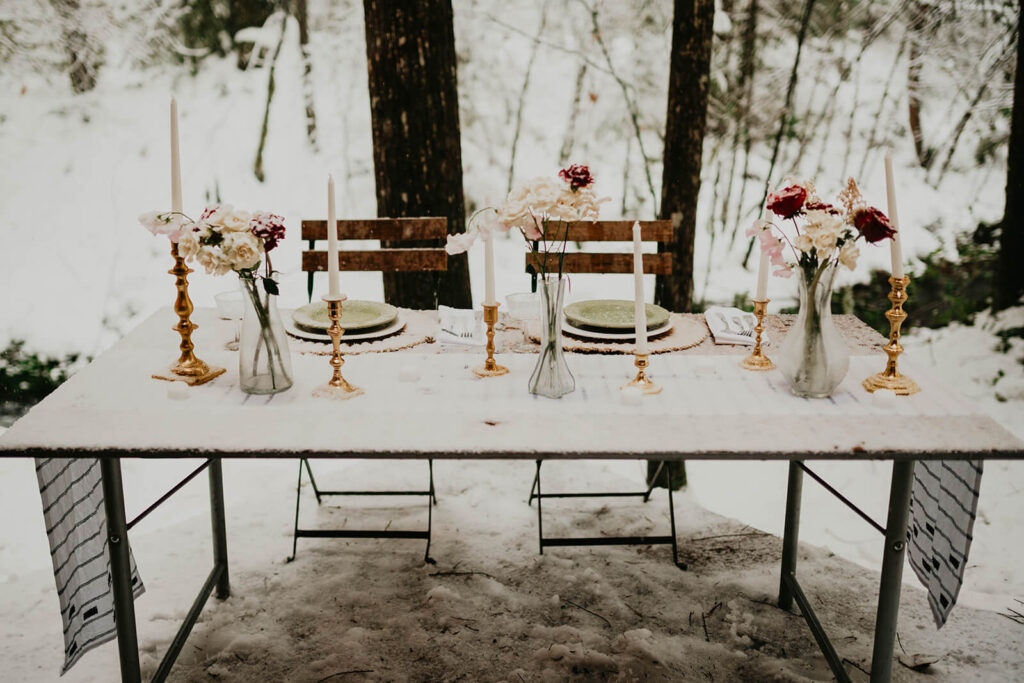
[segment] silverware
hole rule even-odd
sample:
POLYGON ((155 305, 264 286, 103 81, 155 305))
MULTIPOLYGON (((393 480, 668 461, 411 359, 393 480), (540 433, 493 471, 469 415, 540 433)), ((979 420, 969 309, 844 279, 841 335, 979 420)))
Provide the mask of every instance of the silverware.
POLYGON ((730 334, 734 334, 733 330, 728 320, 722 312, 716 310, 716 314, 721 321, 724 327, 723 332, 730 334))

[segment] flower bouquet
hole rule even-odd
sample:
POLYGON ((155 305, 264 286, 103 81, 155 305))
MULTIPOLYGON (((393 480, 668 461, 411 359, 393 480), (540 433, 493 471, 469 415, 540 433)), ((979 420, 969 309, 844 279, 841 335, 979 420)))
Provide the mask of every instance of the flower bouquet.
POLYGON ((575 164, 559 171, 558 178, 538 177, 513 188, 504 202, 499 207, 482 209, 471 218, 466 233, 448 236, 446 250, 451 254, 466 252, 478 237, 493 238, 494 233, 518 230, 531 250, 533 266, 539 277, 542 305, 541 349, 537 364, 530 378, 529 389, 531 393, 557 398, 574 390, 575 382, 565 362, 561 339, 561 323, 564 292, 563 264, 569 230, 573 223, 586 220, 595 221, 599 214, 599 206, 608 198, 598 198, 592 190, 593 178, 588 166, 575 164))
POLYGON ((183 214, 171 213, 148 213, 139 220, 155 234, 175 235, 180 255, 189 262, 199 262, 209 274, 222 275, 232 271, 237 273, 246 307, 243 319, 239 358, 239 379, 241 388, 248 393, 267 394, 286 390, 293 384, 286 334, 277 309, 276 298, 279 292, 275 271, 271 264, 270 253, 285 236, 285 228, 282 217, 266 212, 251 213, 225 205, 208 207, 195 222, 183 214))
POLYGON ((789 277, 798 272, 800 309, 797 321, 788 333, 776 357, 776 363, 797 396, 828 397, 843 379, 849 367, 848 351, 831 318, 832 289, 839 264, 854 271, 860 254, 858 240, 874 244, 894 236, 895 232, 885 214, 878 209, 867 205, 854 180, 850 178, 834 204, 823 202, 818 196, 812 181, 797 182, 787 178, 782 189, 768 196, 767 210, 779 220, 778 224, 771 218, 757 219, 746 235, 758 238, 762 251, 768 255, 776 276, 789 277))

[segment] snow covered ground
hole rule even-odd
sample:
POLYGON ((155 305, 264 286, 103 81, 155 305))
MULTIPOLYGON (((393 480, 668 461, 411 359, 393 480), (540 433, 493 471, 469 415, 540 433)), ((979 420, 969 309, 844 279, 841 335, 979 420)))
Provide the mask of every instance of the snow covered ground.
MULTIPOLYGON (((291 463, 257 461, 225 464, 234 597, 206 611, 175 675, 178 680, 322 679, 338 672, 365 670, 339 679, 557 680, 600 673, 627 678, 828 680, 828 674, 802 621, 764 604, 776 591, 778 539, 781 532, 785 467, 771 464, 689 463, 689 490, 678 497, 679 539, 690 573, 672 568, 666 548, 574 550, 536 557, 533 510, 524 504, 533 472, 529 463, 439 464, 433 567, 421 565, 418 543, 304 542, 296 562, 288 565, 295 468, 291 463)), ((209 198, 282 213, 292 231, 274 265, 285 270, 283 304, 305 303, 296 226, 303 217, 323 217, 326 174, 336 173, 341 217, 375 215, 362 26, 342 11, 312 35, 320 152, 307 147, 294 25, 281 51, 265 161, 266 183, 251 174, 266 90, 265 71, 237 72, 230 60, 208 60, 195 78, 178 68, 137 69, 111 58, 95 91, 72 99, 63 83, 28 74, 0 73, 1 228, 6 247, 0 250, 0 340, 23 338, 37 351, 99 353, 173 294, 165 242, 151 238, 135 221, 137 214, 168 206, 167 99, 173 93, 180 103, 186 212, 198 213, 209 198)), ((908 573, 899 635, 906 652, 943 655, 933 669, 938 680, 1020 680, 1024 627, 996 614, 1024 601, 1024 555, 1017 530, 1024 507, 1024 463, 988 462, 967 583, 949 624, 936 634, 916 580, 908 573)), ((537 26, 532 2, 457 4, 466 196, 478 206, 499 200, 506 188, 511 124, 531 42, 520 33, 537 26)), ((61 655, 60 621, 31 462, 0 460, 0 660, 5 680, 56 681, 61 655)), ((841 653, 863 667, 869 659, 878 536, 827 494, 808 484, 802 530, 807 581, 841 653)), ((206 573, 209 548, 205 486, 194 482, 132 534, 132 542, 149 592, 137 602, 145 666, 151 672, 206 573)), ((974 400, 1024 439, 1024 349, 1016 339, 1007 353, 996 352, 997 331, 1024 325, 1024 308, 904 339, 908 354, 974 400)), ((884 138, 894 143, 905 251, 911 258, 952 243, 952 235, 1002 213, 1002 172, 998 165, 955 173, 934 189, 915 166, 910 138, 893 123, 884 138)), ((615 214, 652 218, 651 203, 640 201, 643 171, 622 120, 617 84, 594 68, 571 160, 589 162, 615 214)), ((555 172, 576 64, 556 50, 541 50, 530 87, 514 175, 526 177, 555 172)), ((697 295, 721 304, 752 288, 754 275, 740 266, 744 246, 699 231, 696 250, 697 295)), ((563 523, 579 531, 664 529, 664 494, 648 504, 567 505, 563 523)), ((877 463, 824 464, 820 471, 877 518, 884 518, 889 466, 877 463)), ((580 488, 635 486, 642 466, 628 462, 551 466, 552 485, 580 488)), ((129 510, 139 510, 193 464, 130 461, 125 467, 129 510)), ((423 508, 360 506, 310 514, 311 524, 418 524, 423 508)), ((896 42, 882 40, 856 71, 861 83, 856 125, 864 130, 875 107, 871 89, 891 68, 896 42)), ((382 468, 365 463, 322 464, 324 478, 420 483, 421 464, 382 468)), ((498 243, 498 294, 527 289, 518 240, 498 243)), ((574 277, 571 299, 630 296, 629 277, 574 277)), ((116 649, 110 644, 86 657, 64 680, 111 680, 116 673, 116 649)), ((865 150, 870 161, 861 182, 871 201, 884 203, 880 150, 865 150)), ((197 273, 192 279, 193 299, 201 306, 235 283, 197 273)), ((841 148, 835 143, 814 153, 828 161, 818 187, 839 188, 841 148)), ((344 288, 354 298, 380 298, 378 275, 345 275, 344 288)), ((637 45, 621 35, 610 45, 628 77, 648 75, 629 65, 637 45)), ((886 251, 867 249, 859 274, 887 263, 886 251)), ((482 295, 481 258, 470 254, 475 299, 482 295)), ((795 295, 794 283, 772 283, 776 305, 795 295)), ((555 23, 547 40, 570 42, 564 24, 555 23)), ((703 196, 699 225, 712 214, 711 200, 703 196)), ((750 163, 755 178, 768 169, 763 157, 750 163)), ((659 149, 655 129, 644 130, 649 148, 659 149)), ((897 666, 901 681, 922 677, 897 666)), ((650 105, 663 116, 663 97, 650 105)), ((815 173, 807 162, 794 172, 815 173)))

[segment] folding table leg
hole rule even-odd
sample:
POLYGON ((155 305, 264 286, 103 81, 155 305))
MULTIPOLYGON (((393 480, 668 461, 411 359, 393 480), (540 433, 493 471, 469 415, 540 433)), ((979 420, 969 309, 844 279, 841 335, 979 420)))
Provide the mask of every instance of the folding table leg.
POLYGON ((208 467, 210 494, 214 566, 223 568, 216 584, 216 597, 222 600, 230 597, 230 585, 228 567, 228 560, 223 485, 222 462, 220 458, 212 459, 208 467))
POLYGON ((890 683, 900 597, 902 576, 906 547, 909 509, 915 461, 894 461, 893 466, 879 594, 870 677, 871 683, 890 683))
POLYGON ((133 594, 131 582, 131 571, 120 459, 111 457, 102 457, 100 461, 101 474, 107 525, 115 619, 122 683, 141 683, 141 676, 133 594))
POLYGON ((795 577, 798 547, 803 471, 800 467, 798 461, 790 461, 785 516, 779 597, 778 606, 786 611, 791 610, 793 601, 793 593, 786 577, 795 577))

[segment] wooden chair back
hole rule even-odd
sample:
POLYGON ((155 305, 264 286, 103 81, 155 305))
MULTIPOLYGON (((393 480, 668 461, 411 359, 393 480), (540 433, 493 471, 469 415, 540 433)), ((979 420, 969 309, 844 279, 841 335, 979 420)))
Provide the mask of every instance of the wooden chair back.
MULTIPOLYGON (((415 272, 447 270, 447 254, 441 242, 447 236, 447 217, 434 218, 383 218, 359 220, 336 220, 339 240, 380 240, 380 249, 344 249, 344 245, 339 245, 339 268, 344 271, 415 272), (406 246, 399 246, 403 243, 414 243, 406 246), (426 241, 432 246, 423 246, 426 241)), ((307 295, 312 300, 314 273, 328 270, 327 245, 327 220, 303 220, 301 224, 302 239, 308 241, 308 249, 302 252, 302 270, 307 272, 307 295), (317 241, 324 243, 322 249, 317 249, 317 241)))
MULTIPOLYGON (((632 228, 634 221, 599 221, 583 221, 573 224, 569 227, 567 240, 571 242, 630 242, 630 249, 622 252, 580 253, 565 253, 562 272, 584 274, 616 273, 623 274, 633 272, 632 228)), ((645 242, 657 242, 661 244, 671 244, 674 240, 671 220, 640 221, 641 239, 645 242)), ((674 258, 671 250, 663 250, 663 253, 643 253, 643 271, 648 274, 667 275, 672 273, 674 268, 674 258)), ((534 253, 530 251, 525 254, 525 271, 531 275, 532 290, 536 292, 537 276, 534 253)))

